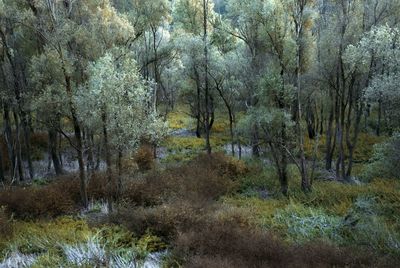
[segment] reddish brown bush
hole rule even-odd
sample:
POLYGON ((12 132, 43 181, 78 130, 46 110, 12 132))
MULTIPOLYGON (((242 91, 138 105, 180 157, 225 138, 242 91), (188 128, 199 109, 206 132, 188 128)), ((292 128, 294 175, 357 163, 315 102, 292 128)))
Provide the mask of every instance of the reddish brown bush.
POLYGON ((48 134, 45 132, 34 132, 36 133, 32 133, 30 137, 30 142, 32 146, 32 147, 46 151, 48 148, 48 134))
POLYGON ((200 169, 209 169, 215 172, 220 176, 229 177, 227 178, 233 179, 240 175, 247 173, 249 171, 244 162, 233 158, 229 157, 222 153, 215 153, 210 155, 205 154, 201 154, 191 161, 189 165, 195 167, 196 165, 200 169))
POLYGON ((120 208, 116 213, 110 216, 110 221, 115 224, 121 224, 125 226, 130 230, 139 236, 144 234, 149 230, 154 234, 165 239, 166 241, 174 238, 177 234, 179 230, 186 230, 192 226, 197 225, 205 219, 205 210, 201 207, 197 207, 187 202, 176 202, 147 208, 139 207, 135 208, 129 207, 120 208))
POLYGON ((191 231, 179 233, 175 241, 174 249, 178 259, 186 260, 185 267, 352 267, 369 266, 373 264, 373 255, 363 254, 347 249, 339 249, 322 243, 314 242, 313 244, 301 246, 291 246, 270 234, 266 232, 253 227, 240 227, 234 222, 209 221, 204 225, 198 226, 194 226, 191 231))
MULTIPOLYGON (((96 200, 105 199, 111 194, 114 198, 116 194, 116 188, 114 184, 112 188, 109 187, 105 173, 94 173, 88 181, 87 186, 87 190, 88 198, 96 200), (113 191, 110 194, 110 189, 113 191)), ((66 175, 62 177, 51 183, 51 187, 57 188, 58 190, 62 191, 74 201, 76 205, 81 205, 82 200, 80 190, 80 181, 77 175, 66 175)))
POLYGON ((152 169, 154 166, 154 156, 152 147, 149 145, 142 145, 138 150, 135 155, 134 160, 137 164, 139 168, 140 171, 146 171, 152 169))
POLYGON ((146 174, 143 178, 129 181, 125 185, 123 193, 123 198, 138 205, 150 206, 151 205, 157 205, 176 200, 187 200, 193 203, 203 203, 218 199, 221 196, 230 192, 235 188, 236 184, 231 178, 239 175, 240 173, 229 160, 230 159, 218 154, 209 156, 202 155, 190 162, 176 167, 170 167, 162 171, 156 170, 146 174))
POLYGON ((41 217, 53 217, 74 212, 76 207, 75 203, 67 193, 51 185, 52 186, 38 187, 14 188, 0 192, 0 205, 6 206, 6 209, 9 214, 13 214, 18 218, 31 219, 41 217))

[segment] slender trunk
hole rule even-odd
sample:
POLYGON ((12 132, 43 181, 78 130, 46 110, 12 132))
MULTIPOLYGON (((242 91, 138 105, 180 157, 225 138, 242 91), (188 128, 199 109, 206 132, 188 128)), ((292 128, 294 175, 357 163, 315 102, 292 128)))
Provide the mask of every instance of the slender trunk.
MULTIPOLYGON (((241 159, 242 157, 242 147, 240 137, 237 133, 236 135, 238 137, 236 137, 238 148, 238 158, 241 159)), ((236 123, 236 118, 235 121, 236 123)))
POLYGON ((259 158, 260 156, 259 136, 259 130, 257 125, 256 124, 253 126, 252 135, 252 141, 251 139, 252 147, 252 153, 253 157, 259 158))
POLYGON ((87 160, 86 169, 88 173, 90 179, 94 171, 94 167, 93 148, 93 134, 88 130, 87 129, 87 134, 85 140, 85 145, 87 149, 87 160))
POLYGON ((10 167, 10 171, 12 179, 14 179, 14 175, 16 172, 16 155, 14 143, 14 139, 12 133, 11 122, 9 106, 7 103, 3 103, 4 108, 3 106, 4 114, 3 112, 4 130, 4 136, 8 152, 8 155, 10 167))
POLYGON ((59 155, 57 151, 57 133, 54 129, 50 128, 48 131, 49 141, 49 150, 53 164, 56 175, 60 175, 63 174, 63 171, 61 163, 59 159, 59 155))
POLYGON ((205 74, 205 116, 204 120, 205 130, 206 149, 208 154, 211 154, 212 148, 211 150, 210 137, 210 98, 209 90, 208 71, 208 33, 207 29, 208 25, 207 23, 208 15, 208 0, 203 0, 203 26, 204 34, 203 38, 204 46, 205 74))
POLYGON ((30 136, 30 128, 29 128, 27 120, 26 115, 24 112, 20 111, 21 117, 21 121, 23 129, 25 145, 25 152, 26 159, 28 163, 28 170, 30 179, 32 180, 34 176, 34 172, 32 160, 31 155, 30 136))
POLYGON ((317 132, 315 128, 316 124, 315 123, 315 118, 314 113, 311 106, 312 105, 311 101, 309 101, 306 114, 307 128, 308 135, 309 139, 314 139, 316 135, 316 131, 317 132))
POLYGON ((101 143, 99 143, 97 147, 96 154, 96 161, 95 170, 98 171, 100 169, 101 155, 102 150, 101 143))
POLYGON ((196 103, 197 101, 196 122, 196 134, 197 138, 201 138, 201 120, 200 122, 201 114, 201 105, 200 101, 201 101, 200 87, 197 82, 197 96, 196 103))
POLYGON ((281 191, 286 197, 288 193, 288 184, 287 167, 288 163, 287 162, 287 155, 285 151, 287 137, 286 136, 286 127, 285 123, 282 124, 281 135, 281 141, 282 145, 281 152, 281 162, 280 175, 281 191))
POLYGON ((112 194, 114 191, 114 187, 112 179, 111 158, 111 154, 108 140, 107 119, 107 115, 104 108, 103 109, 102 117, 103 129, 104 146, 105 152, 106 162, 107 168, 106 166, 107 181, 109 194, 108 195, 108 206, 110 211, 112 211, 112 194))
POLYGON ((235 144, 234 139, 233 122, 233 118, 232 113, 233 112, 229 111, 229 124, 231 140, 231 151, 233 158, 235 155, 235 144))
POLYGON ((216 89, 218 92, 220 96, 223 101, 228 112, 229 122, 229 126, 231 141, 231 151, 233 158, 235 155, 235 140, 233 127, 235 119, 234 121, 234 119, 235 117, 231 106, 228 101, 225 97, 219 83, 216 80, 216 89))
POLYGON ((320 122, 320 126, 319 133, 322 137, 324 130, 324 114, 323 105, 321 105, 320 116, 321 114, 320 122))
POLYGON ((327 170, 331 170, 332 168, 332 161, 333 157, 334 147, 332 143, 332 137, 333 133, 332 132, 334 116, 334 109, 332 104, 331 107, 329 115, 328 124, 326 132, 326 143, 325 162, 325 169, 327 170))
POLYGON ((16 157, 16 165, 17 165, 16 169, 18 172, 18 177, 17 182, 23 181, 24 179, 24 175, 22 163, 22 155, 20 137, 20 131, 19 120, 18 115, 16 111, 13 112, 15 126, 16 132, 15 137, 16 137, 15 141, 16 157))
POLYGON ((296 76, 297 98, 296 96, 297 110, 296 126, 297 132, 299 149, 300 157, 300 166, 301 182, 301 186, 302 190, 306 192, 311 190, 310 182, 307 175, 307 171, 305 155, 304 148, 304 137, 301 125, 302 116, 301 95, 301 80, 300 76, 301 66, 300 67, 301 62, 300 45, 299 41, 300 35, 300 30, 298 30, 298 38, 297 42, 298 46, 297 51, 297 59, 296 76))
POLYGON ((279 172, 279 177, 281 188, 281 193, 285 196, 289 195, 288 194, 288 179, 286 167, 279 172))
POLYGON ((377 136, 380 136, 381 132, 381 126, 382 110, 382 102, 381 98, 379 98, 378 103, 378 119, 376 133, 377 136))
MULTIPOLYGON (((30 133, 26 113, 23 107, 22 91, 22 87, 19 74, 17 68, 17 64, 13 56, 10 48, 8 45, 6 37, 4 32, 0 29, 0 36, 3 45, 5 49, 4 50, 6 56, 9 62, 12 71, 14 92, 19 112, 20 118, 22 124, 24 135, 25 146, 25 150, 24 154, 27 159, 30 179, 33 179, 34 172, 31 158, 30 147, 30 133)), ((20 137, 18 137, 18 144, 20 141, 20 137)), ((22 157, 20 152, 18 157, 22 157)), ((17 146, 21 147, 20 144, 17 146)), ((21 148, 18 149, 21 151, 21 148)), ((22 158, 19 160, 22 161, 22 158)))
POLYGON ((74 135, 76 140, 76 148, 79 168, 80 186, 81 195, 82 201, 84 206, 87 207, 88 203, 87 186, 87 181, 83 153, 83 143, 81 130, 76 112, 75 106, 73 102, 71 83, 71 77, 67 74, 64 68, 64 74, 66 85, 66 90, 69 97, 69 106, 71 114, 74 131, 74 135))
POLYGON ((62 149, 62 135, 63 134, 59 133, 58 144, 58 156, 60 163, 62 170, 63 168, 63 164, 62 149))
POLYGON ((117 191, 117 197, 116 195, 117 200, 119 199, 122 193, 122 189, 123 185, 122 180, 122 152, 120 149, 118 152, 117 164, 118 174, 117 191))
POLYGON ((0 183, 3 183, 5 180, 4 174, 3 159, 3 152, 0 148, 0 183))

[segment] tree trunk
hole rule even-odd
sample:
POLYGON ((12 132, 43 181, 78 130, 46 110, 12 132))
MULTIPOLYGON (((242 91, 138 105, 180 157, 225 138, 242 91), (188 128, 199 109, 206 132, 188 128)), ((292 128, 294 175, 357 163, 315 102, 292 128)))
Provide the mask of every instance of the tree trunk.
POLYGON ((259 136, 259 134, 258 125, 257 127, 256 123, 253 127, 251 143, 252 145, 252 153, 253 157, 259 158, 260 156, 259 136))
POLYGON ((117 197, 116 195, 117 200, 119 199, 122 193, 123 182, 122 181, 122 152, 120 149, 118 152, 117 166, 118 170, 118 174, 117 191, 117 197))
POLYGON ((380 136, 381 132, 381 126, 382 110, 382 102, 381 97, 378 101, 378 119, 376 133, 377 136, 380 136))
POLYGON ((48 131, 49 141, 49 150, 53 164, 55 172, 57 176, 63 174, 63 170, 62 167, 57 150, 57 133, 54 129, 50 128, 48 131))
POLYGON ((81 196, 84 207, 87 207, 88 203, 87 186, 87 182, 85 168, 83 153, 83 146, 82 135, 81 130, 76 112, 75 106, 73 102, 72 90, 71 85, 71 77, 67 74, 65 69, 63 69, 66 85, 66 89, 69 99, 69 106, 73 124, 74 130, 74 134, 76 141, 76 148, 79 168, 80 186, 81 196))
POLYGON ((20 138, 20 131, 19 120, 18 115, 16 111, 13 112, 15 126, 16 132, 15 136, 16 136, 15 142, 16 156, 16 162, 18 174, 18 177, 17 182, 20 182, 24 180, 24 175, 22 161, 22 154, 20 138))
POLYGON ((331 170, 332 168, 332 163, 334 148, 334 146, 332 146, 332 136, 333 120, 334 116, 333 115, 333 108, 332 108, 329 115, 328 124, 326 132, 326 143, 325 162, 325 169, 327 170, 331 170))
POLYGON ((106 169, 108 189, 109 193, 108 194, 108 205, 109 211, 112 211, 112 193, 114 192, 114 188, 112 179, 111 158, 111 154, 108 140, 107 119, 107 115, 104 108, 102 115, 103 131, 104 145, 106 161, 106 165, 107 165, 106 169))
POLYGON ((209 92, 208 69, 208 30, 207 31, 208 23, 207 24, 208 17, 208 0, 203 0, 203 26, 204 34, 203 38, 204 46, 204 56, 205 64, 204 62, 205 74, 205 116, 204 120, 205 132, 206 150, 208 154, 211 154, 210 134, 211 130, 210 126, 210 96, 209 92))
MULTIPOLYGON (((30 147, 30 135, 29 128, 26 116, 26 112, 24 111, 23 104, 23 100, 21 95, 22 93, 22 87, 19 74, 18 76, 17 64, 13 56, 10 48, 7 41, 5 33, 0 29, 0 36, 4 49, 5 54, 9 62, 11 68, 13 79, 13 83, 15 98, 17 102, 20 118, 22 124, 24 135, 25 146, 25 150, 24 154, 27 159, 30 179, 33 179, 33 167, 31 158, 30 147)), ((19 151, 20 151, 17 156, 22 163, 22 155, 21 150, 20 137, 18 137, 18 141, 19 151)), ((18 136, 19 134, 19 125, 18 127, 18 136)), ((14 113, 14 118, 16 115, 14 113)))
POLYGON ((3 152, 0 148, 0 183, 3 183, 5 180, 4 174, 3 159, 3 152))
POLYGON ((10 165, 10 170, 11 178, 14 179, 14 176, 16 172, 16 153, 14 143, 14 139, 12 133, 11 123, 10 112, 8 103, 4 102, 3 105, 4 114, 3 112, 4 130, 4 136, 8 152, 9 163, 10 165))

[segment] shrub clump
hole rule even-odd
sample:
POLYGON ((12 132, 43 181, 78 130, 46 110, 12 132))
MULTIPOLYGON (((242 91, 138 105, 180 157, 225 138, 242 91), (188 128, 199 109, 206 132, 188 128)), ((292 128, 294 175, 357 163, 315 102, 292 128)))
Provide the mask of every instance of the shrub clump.
POLYGON ((134 160, 137 164, 140 171, 144 171, 151 170, 154 166, 155 165, 154 160, 153 148, 149 145, 142 145, 138 150, 135 155, 134 158, 134 160))
POLYGON ((320 209, 307 208, 299 204, 290 203, 287 207, 279 211, 274 215, 273 222, 275 229, 281 229, 283 234, 287 236, 289 240, 299 243, 308 242, 314 240, 335 241, 339 243, 342 239, 339 233, 339 230, 343 220, 339 217, 329 215, 320 209))
POLYGON ((233 191, 236 185, 233 179, 246 171, 242 164, 237 164, 221 154, 210 155, 212 156, 201 155, 189 162, 182 165, 168 168, 162 171, 156 170, 147 174, 140 179, 128 181, 124 186, 122 197, 127 201, 132 202, 138 205, 149 206, 157 205, 174 200, 189 200, 195 203, 209 202, 215 200, 224 195, 233 191))
POLYGON ((12 188, 0 191, 0 205, 5 206, 7 213, 12 214, 17 218, 30 219, 44 217, 54 217, 75 212, 76 208, 75 202, 65 189, 60 188, 58 184, 48 184, 50 185, 38 187, 34 186, 22 188, 12 188))
POLYGON ((269 233, 253 227, 240 227, 233 221, 209 221, 203 225, 195 227, 188 231, 179 233, 174 243, 174 252, 177 259, 184 263, 184 267, 328 267, 337 266, 341 267, 350 266, 371 265, 372 259, 348 249, 341 249, 322 243, 315 242, 300 246, 291 246, 269 233))
POLYGON ((370 179, 377 177, 384 178, 393 178, 398 179, 400 178, 400 174, 398 171, 398 165, 400 162, 400 132, 397 132, 388 140, 386 142, 375 145, 372 158, 371 158, 366 170, 363 174, 365 178, 370 179))

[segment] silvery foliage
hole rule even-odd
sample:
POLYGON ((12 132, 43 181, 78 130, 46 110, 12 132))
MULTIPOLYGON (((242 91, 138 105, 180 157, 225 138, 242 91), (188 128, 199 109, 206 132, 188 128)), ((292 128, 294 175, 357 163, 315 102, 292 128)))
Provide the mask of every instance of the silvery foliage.
POLYGON ((394 133, 392 137, 383 143, 374 145, 374 154, 363 175, 367 179, 371 179, 375 177, 390 178, 394 178, 399 179, 400 175, 398 171, 398 165, 400 162, 400 133, 394 133))
POLYGON ((107 262, 107 255, 105 246, 100 243, 99 239, 95 237, 90 237, 86 243, 73 245, 66 245, 62 246, 65 255, 68 261, 69 262, 76 265, 81 266, 89 264, 100 265, 105 265, 107 262))
POLYGON ((105 55, 89 66, 88 71, 89 78, 86 84, 76 97, 75 99, 82 122, 91 129, 101 129, 103 125, 102 118, 104 113, 106 116, 106 125, 110 138, 110 144, 120 150, 127 149, 135 149, 143 136, 153 141, 159 141, 166 131, 166 124, 162 122, 157 114, 153 105, 153 94, 154 90, 152 85, 141 78, 135 61, 132 52, 119 48, 115 48, 105 53, 105 55))
MULTIPOLYGON (((373 27, 370 32, 366 33, 365 35, 357 45, 351 45, 347 48, 344 59, 349 66, 351 71, 355 69, 364 72, 369 72, 370 64, 372 58, 381 64, 383 70, 373 74, 369 86, 365 89, 364 94, 365 99, 371 102, 381 101, 387 112, 391 123, 398 122, 400 118, 399 108, 400 102, 400 71, 399 67, 400 61, 400 30, 397 28, 392 28, 386 25, 373 27)), ((398 128, 398 125, 393 126, 398 128)))
POLYGON ((92 265, 96 267, 104 267, 102 266, 120 268, 135 268, 139 267, 144 268, 153 268, 162 266, 160 262, 164 254, 165 253, 157 253, 149 254, 143 259, 136 253, 134 248, 127 250, 116 250, 108 249, 98 236, 91 237, 84 243, 72 245, 63 245, 62 248, 68 262, 75 265, 79 266, 92 265))
POLYGON ((2 262, 0 262, 0 268, 21 268, 30 267, 35 261, 37 257, 38 256, 32 255, 26 255, 19 252, 13 252, 6 256, 2 262))
POLYGON ((89 203, 87 207, 88 208, 86 208, 82 210, 82 214, 97 212, 102 214, 107 215, 109 214, 109 206, 107 201, 103 200, 99 200, 99 201, 91 199, 89 203))

